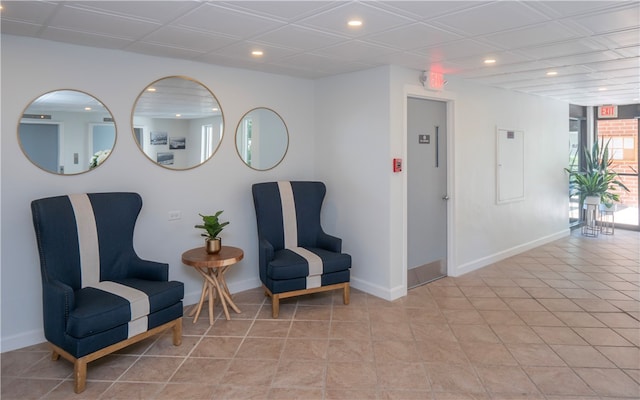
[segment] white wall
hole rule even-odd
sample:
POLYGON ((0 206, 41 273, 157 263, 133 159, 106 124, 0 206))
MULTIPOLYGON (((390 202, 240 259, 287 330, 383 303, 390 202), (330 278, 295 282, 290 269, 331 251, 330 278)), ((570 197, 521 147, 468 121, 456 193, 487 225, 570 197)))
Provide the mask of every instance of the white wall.
POLYGON ((197 303, 202 280, 196 272, 181 264, 181 252, 202 244, 199 230, 193 227, 200 219, 198 214, 224 210, 223 218, 232 222, 222 234, 223 243, 245 249, 245 258, 227 273, 227 278, 232 292, 259 286, 255 221, 251 191, 251 183, 281 179, 313 179, 314 136, 313 81, 171 59, 164 59, 130 53, 68 45, 34 39, 2 35, 1 185, 1 273, 2 351, 43 341, 40 271, 34 232, 31 219, 30 202, 38 198, 69 193, 115 191, 136 191, 142 195, 144 203, 136 228, 135 245, 140 257, 170 263, 170 278, 185 282, 185 304, 197 303), (154 165, 140 151, 134 140, 131 128, 131 111, 138 94, 151 82, 164 76, 183 75, 199 80, 215 94, 224 113, 224 136, 218 152, 204 165, 187 171, 173 171, 154 165), (43 93, 58 89, 78 89, 92 94, 108 107, 115 118, 118 134, 113 153, 103 165, 89 173, 73 176, 58 176, 45 172, 31 164, 21 151, 17 139, 17 128, 20 115, 29 102, 43 93), (274 169, 262 172, 247 167, 236 154, 234 136, 235 125, 245 112, 256 107, 268 107, 278 112, 287 123, 290 136, 289 150, 283 162, 274 169), (182 211, 182 220, 168 221, 168 211, 182 211))
MULTIPOLYGON (((343 238, 343 250, 353 255, 352 286, 391 300, 406 293, 405 192, 404 174, 393 174, 390 161, 395 157, 405 158, 405 93, 424 91, 417 85, 420 71, 388 66, 311 81, 197 63, 2 35, 2 54, 1 221, 2 352, 42 341, 41 292, 38 260, 29 204, 35 198, 68 193, 120 190, 138 191, 145 199, 134 237, 137 252, 144 258, 170 263, 170 278, 185 282, 185 304, 197 302, 201 281, 197 274, 180 263, 181 252, 201 244, 199 233, 194 227, 199 212, 211 213, 222 208, 231 224, 222 234, 224 243, 244 248, 246 257, 227 274, 231 292, 258 287, 256 230, 250 190, 251 183, 281 179, 316 179, 326 181, 328 189, 322 216, 325 231, 343 238), (140 151, 130 130, 131 110, 138 95, 150 82, 172 75, 186 75, 203 83, 216 95, 224 112, 225 132, 219 151, 203 166, 186 171, 173 171, 154 165, 140 151), (112 156, 100 167, 90 173, 73 176, 56 176, 33 166, 20 151, 16 131, 19 116, 30 101, 45 92, 61 88, 85 90, 109 107, 117 124, 118 136, 112 156), (289 128, 290 142, 285 160, 273 170, 259 172, 245 166, 235 151, 234 129, 245 112, 256 107, 269 107, 281 115, 289 128), (168 211, 181 210, 182 220, 168 222, 168 211)), ((444 95, 453 100, 451 136, 451 273, 457 275, 568 233, 567 181, 563 171, 568 145, 568 105, 560 102, 479 86, 450 78, 446 93, 424 92, 430 96, 444 95), (495 125, 525 131, 525 201, 503 205, 495 204, 495 125)))
POLYGON ((406 293, 406 184, 402 174, 392 174, 392 157, 406 158, 406 112, 404 103, 407 93, 443 99, 452 103, 451 111, 449 172, 450 176, 449 274, 459 275, 568 234, 568 210, 567 179, 563 170, 567 159, 568 143, 568 104, 552 100, 481 86, 450 78, 444 93, 430 92, 418 86, 420 71, 396 67, 381 67, 372 70, 327 78, 318 82, 316 93, 316 160, 330 154, 325 163, 317 162, 317 176, 331 178, 333 201, 341 206, 333 217, 337 230, 343 233, 345 249, 352 253, 354 286, 387 299, 395 299, 406 293), (525 201, 497 205, 495 199, 496 126, 525 132, 525 201))
POLYGON ((394 262, 390 257, 389 237, 391 220, 390 207, 392 174, 389 150, 390 130, 389 81, 389 66, 316 80, 316 138, 315 155, 317 162, 317 177, 329 182, 327 200, 323 209, 323 227, 330 235, 339 232, 343 242, 343 251, 351 254, 353 263, 351 273, 353 286, 383 298, 389 298, 390 272, 394 262))

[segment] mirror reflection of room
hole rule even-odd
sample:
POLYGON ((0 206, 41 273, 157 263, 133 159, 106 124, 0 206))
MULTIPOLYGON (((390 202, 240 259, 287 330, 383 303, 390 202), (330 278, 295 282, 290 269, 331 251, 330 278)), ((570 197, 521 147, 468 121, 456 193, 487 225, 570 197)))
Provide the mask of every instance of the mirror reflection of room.
POLYGON ((217 100, 207 87, 191 78, 175 76, 160 79, 152 83, 143 90, 135 103, 132 118, 132 126, 134 137, 143 153, 153 162, 166 168, 180 170, 194 168, 209 160, 216 151, 222 139, 224 124, 222 111, 217 100))
POLYGON ((18 137, 22 150, 29 160, 41 169, 56 174, 71 175, 86 172, 99 166, 106 161, 116 142, 116 128, 111 112, 98 100, 89 94, 75 90, 56 90, 41 95, 28 105, 24 111, 18 127, 18 137))
POLYGON ((260 107, 249 111, 242 117, 236 130, 236 148, 239 155, 246 165, 257 170, 268 170, 274 168, 283 160, 288 148, 288 130, 283 120, 280 115, 271 109, 260 107))

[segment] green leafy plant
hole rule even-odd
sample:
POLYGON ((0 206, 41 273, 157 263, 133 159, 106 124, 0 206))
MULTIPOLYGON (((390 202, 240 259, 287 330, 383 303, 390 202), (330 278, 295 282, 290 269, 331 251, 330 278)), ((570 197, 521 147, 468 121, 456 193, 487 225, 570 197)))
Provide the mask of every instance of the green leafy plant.
POLYGON ((613 161, 609 156, 609 147, 610 139, 605 145, 603 139, 602 143, 595 141, 590 151, 586 146, 583 149, 585 165, 584 171, 578 170, 575 163, 575 158, 571 168, 565 168, 570 177, 570 196, 578 195, 581 206, 587 196, 597 196, 606 206, 610 206, 615 202, 620 201, 619 194, 612 192, 618 190, 630 191, 619 179, 619 174, 610 168, 613 161))
POLYGON ((210 239, 217 239, 219 234, 221 233, 225 226, 229 225, 229 222, 220 222, 219 217, 223 212, 222 210, 217 212, 213 215, 205 215, 199 214, 203 220, 203 224, 195 225, 195 228, 203 229, 207 232, 200 235, 206 237, 210 239))

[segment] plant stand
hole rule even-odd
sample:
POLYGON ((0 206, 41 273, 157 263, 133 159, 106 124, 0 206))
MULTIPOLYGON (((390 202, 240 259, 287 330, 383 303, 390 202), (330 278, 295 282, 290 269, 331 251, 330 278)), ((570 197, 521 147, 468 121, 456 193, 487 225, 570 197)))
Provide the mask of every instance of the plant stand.
POLYGON ((614 235, 615 217, 615 213, 616 209, 615 204, 609 207, 608 207, 603 204, 601 204, 599 209, 600 213, 600 232, 605 235, 614 235))
POLYGON ((587 236, 593 237, 597 237, 599 232, 599 227, 597 223, 598 217, 599 203, 599 198, 593 199, 588 196, 585 200, 584 205, 585 215, 584 224, 582 227, 582 235, 587 236))

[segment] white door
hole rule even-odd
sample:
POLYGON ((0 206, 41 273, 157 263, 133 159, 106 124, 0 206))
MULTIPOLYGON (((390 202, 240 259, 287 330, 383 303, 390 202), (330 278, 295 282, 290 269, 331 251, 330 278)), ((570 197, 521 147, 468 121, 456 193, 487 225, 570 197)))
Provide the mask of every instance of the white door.
POLYGON ((407 185, 408 197, 407 224, 408 288, 413 287, 446 276, 447 266, 447 147, 447 119, 446 102, 441 101, 408 97, 407 102, 407 185))

